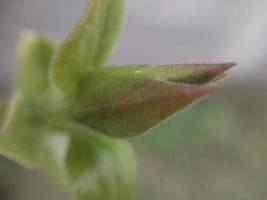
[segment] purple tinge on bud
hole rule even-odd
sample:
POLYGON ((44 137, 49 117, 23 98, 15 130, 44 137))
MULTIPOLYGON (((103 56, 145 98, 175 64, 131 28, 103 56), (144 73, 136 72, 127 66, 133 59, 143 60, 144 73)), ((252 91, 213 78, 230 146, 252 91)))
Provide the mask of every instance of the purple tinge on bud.
POLYGON ((75 119, 79 122, 107 135, 118 137, 128 137, 140 135, 178 111, 189 105, 200 98, 208 95, 216 89, 216 81, 220 79, 225 75, 225 71, 234 66, 233 62, 223 64, 191 64, 156 66, 151 67, 147 66, 117 67, 107 69, 93 72, 81 82, 77 99, 79 99, 78 107, 75 108, 76 115, 75 119))

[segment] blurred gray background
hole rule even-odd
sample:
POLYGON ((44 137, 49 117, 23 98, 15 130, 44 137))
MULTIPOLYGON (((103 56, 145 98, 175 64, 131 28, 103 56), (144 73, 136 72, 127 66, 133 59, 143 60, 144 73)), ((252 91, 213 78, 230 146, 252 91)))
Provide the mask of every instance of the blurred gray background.
MULTIPOLYGON (((166 63, 229 62, 229 61, 238 63, 239 67, 234 70, 234 75, 233 80, 237 78, 244 79, 244 78, 253 79, 257 76, 257 80, 265 78, 265 68, 267 61, 267 40, 265 39, 267 31, 267 0, 161 0, 126 0, 126 10, 123 30, 116 49, 110 62, 114 64, 151 63, 151 64, 162 63, 166 63)), ((24 29, 34 29, 53 38, 57 41, 61 41, 77 20, 88 0, 0 0, 0 61, 1 73, 0 75, 1 87, 9 88, 14 73, 14 51, 17 38, 20 32, 24 29)))
MULTIPOLYGON (((253 199, 260 200, 265 199, 267 195, 267 162, 266 158, 267 146, 267 127, 266 123, 267 115, 267 70, 267 0, 126 0, 126 9, 123 30, 110 62, 114 64, 128 64, 205 63, 230 62, 238 63, 237 67, 233 69, 224 83, 225 87, 215 96, 177 115, 162 127, 155 130, 145 136, 131 140, 137 150, 137 154, 140 162, 140 172, 137 199, 170 200, 202 200, 206 199, 249 200, 253 199)), ((34 29, 60 42, 78 19, 87 1, 83 0, 0 0, 0 89, 2 93, 10 94, 15 68, 15 47, 18 35, 24 29, 34 29)), ((35 172, 28 171, 1 157, 0 174, 0 199, 10 200, 55 199, 66 199, 61 193, 56 191, 35 172)))

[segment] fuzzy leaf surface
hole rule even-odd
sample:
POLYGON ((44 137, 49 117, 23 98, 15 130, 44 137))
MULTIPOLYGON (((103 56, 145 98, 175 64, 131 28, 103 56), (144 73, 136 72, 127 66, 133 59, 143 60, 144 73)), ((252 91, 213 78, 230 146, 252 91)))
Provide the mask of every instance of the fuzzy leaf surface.
POLYGON ((225 76, 224 72, 226 71, 235 65, 234 63, 222 63, 218 64, 183 64, 161 65, 143 65, 121 66, 113 66, 112 69, 115 73, 133 73, 145 76, 151 78, 159 80, 171 82, 176 83, 190 84, 199 85, 216 81, 225 76))
MULTIPOLYGON (((179 79, 180 74, 185 74, 182 70, 177 70, 177 78, 172 80, 179 80, 186 83, 186 84, 176 84, 180 81, 169 82, 169 77, 174 77, 173 73, 158 73, 158 71, 171 70, 168 68, 160 67, 153 70, 142 68, 144 72, 131 68, 124 68, 118 69, 114 68, 98 70, 95 70, 88 74, 80 84, 78 88, 75 101, 71 110, 74 115, 74 119, 80 123, 88 126, 98 131, 111 136, 120 137, 127 137, 136 136, 142 134, 163 120, 167 118, 179 110, 185 107, 201 97, 207 95, 212 92, 215 88, 213 84, 208 84, 213 78, 217 78, 220 74, 206 78, 203 85, 197 84, 191 85, 187 84, 190 80, 199 83, 199 76, 203 78, 203 71, 199 75, 196 73, 179 79)), ((209 69, 204 73, 210 73, 209 69)), ((189 71, 185 70, 186 73, 189 71)))
POLYGON ((40 166, 48 174, 50 178, 59 183, 65 190, 69 192, 72 197, 77 200, 102 200, 106 199, 113 200, 130 200, 132 199, 135 186, 136 166, 134 155, 130 146, 125 142, 118 140, 116 140, 88 129, 81 130, 79 127, 71 131, 72 128, 67 127, 68 131, 67 132, 61 129, 55 130, 46 136, 43 141, 43 148, 40 157, 40 166))
POLYGON ((121 22, 122 9, 123 5, 123 0, 91 0, 80 21, 63 43, 58 49, 54 57, 52 64, 52 78, 55 84, 65 93, 71 92, 75 89, 77 84, 84 74, 92 69, 97 68, 103 65, 108 55, 113 44, 120 26, 121 22))
POLYGON ((36 108, 30 105, 28 100, 23 93, 18 91, 13 95, 12 99, 9 104, 3 120, 0 135, 0 153, 5 156, 27 167, 31 168, 35 166, 35 161, 40 138, 40 133, 41 127, 33 113, 36 108))
POLYGON ((17 60, 18 69, 17 76, 17 88, 25 93, 29 94, 38 93, 42 93, 48 89, 49 85, 48 74, 48 70, 51 58, 54 50, 54 46, 52 42, 48 39, 32 31, 24 31, 21 36, 19 40, 17 60))
POLYGON ((41 114, 45 109, 45 104, 47 101, 47 92, 49 87, 48 74, 48 66, 53 53, 54 47, 50 40, 32 31, 25 31, 20 38, 18 49, 18 61, 17 59, 18 70, 16 86, 16 90, 11 98, 4 115, 0 135, 0 150, 2 154, 26 166, 31 167, 35 166, 35 160, 39 143, 42 123, 41 114))

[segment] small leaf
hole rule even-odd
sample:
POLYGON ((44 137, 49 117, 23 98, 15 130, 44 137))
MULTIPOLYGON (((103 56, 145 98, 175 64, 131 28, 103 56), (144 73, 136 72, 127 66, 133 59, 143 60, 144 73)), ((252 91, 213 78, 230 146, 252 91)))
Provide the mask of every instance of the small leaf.
POLYGON ((7 111, 2 124, 0 135, 0 153, 5 156, 25 166, 30 168, 34 167, 35 163, 36 154, 38 146, 38 141, 40 137, 40 126, 37 124, 38 120, 34 117, 33 113, 36 108, 29 106, 29 102, 28 100, 22 92, 17 92, 12 98, 8 106, 7 111))
POLYGON ((80 131, 80 128, 76 128, 71 132, 69 127, 67 134, 62 129, 52 132, 45 137, 44 141, 44 147, 41 152, 40 159, 41 168, 48 174, 50 178, 61 184, 61 187, 70 193, 74 199, 81 200, 106 200, 128 200, 132 199, 133 193, 135 187, 136 165, 133 151, 127 143, 104 136, 88 129, 80 131))
POLYGON ((63 43, 59 48, 54 57, 52 65, 52 77, 56 85, 65 92, 72 92, 81 78, 87 71, 100 66, 104 63, 108 54, 109 53, 121 23, 122 8, 123 0, 91 0, 80 21, 74 30, 63 43))
POLYGON ((5 115, 3 119, 0 136, 0 153, 28 167, 33 167, 35 164, 35 160, 39 143, 42 126, 41 114, 46 109, 46 105, 48 98, 48 90, 49 86, 48 75, 48 67, 50 62, 54 47, 51 41, 31 31, 26 31, 21 36, 18 49, 18 62, 17 87, 7 107, 5 115))
POLYGON ((49 85, 48 76, 48 68, 52 55, 54 48, 54 46, 50 40, 32 31, 25 31, 21 36, 19 41, 18 50, 18 59, 17 63, 18 67, 17 80, 17 88, 22 90, 23 92, 28 94, 39 93, 43 93, 47 90, 49 85))
MULTIPOLYGON (((193 102, 197 99, 210 93, 216 88, 212 84, 200 85, 176 84, 172 82, 153 79, 150 77, 154 77, 153 73, 137 73, 128 68, 114 69, 98 70, 90 72, 81 83, 77 91, 77 97, 72 109, 71 113, 75 115, 75 120, 105 134, 118 137, 126 137, 140 135, 161 121, 193 102)), ((184 78, 185 83, 189 82, 189 78, 184 78)), ((162 80, 168 78, 168 76, 162 76, 162 80)), ((208 82, 218 75, 208 80, 208 82)), ((208 69, 206 73, 210 73, 208 69)), ((197 74, 193 78, 199 74, 197 74)))

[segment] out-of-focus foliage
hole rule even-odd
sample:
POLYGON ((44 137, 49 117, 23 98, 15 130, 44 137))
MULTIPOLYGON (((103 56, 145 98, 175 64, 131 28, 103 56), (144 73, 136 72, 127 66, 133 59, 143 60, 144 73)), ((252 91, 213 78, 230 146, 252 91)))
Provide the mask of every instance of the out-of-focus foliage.
POLYGON ((17 62, 18 67, 17 72, 17 89, 23 91, 23 93, 31 95, 36 95, 36 93, 42 93, 47 96, 47 91, 49 87, 49 83, 48 76, 49 71, 48 70, 51 58, 54 50, 54 46, 52 42, 48 39, 38 34, 31 31, 26 31, 22 34, 18 45, 17 56, 18 57, 17 62))
POLYGON ((105 61, 116 36, 121 23, 122 8, 123 0, 91 0, 80 21, 56 52, 52 64, 52 74, 54 82, 62 91, 73 92, 78 83, 85 73, 95 68, 101 67, 105 61))
MULTIPOLYGON (((62 129, 57 129, 53 131, 44 138, 44 145, 39 156, 42 169, 47 172, 52 180, 56 182, 60 182, 64 189, 70 192, 75 199, 84 200, 92 199, 95 200, 101 200, 108 199, 112 200, 125 199, 129 199, 132 197, 135 186, 135 180, 136 176, 135 171, 136 166, 133 152, 127 143, 106 137, 107 136, 92 132, 88 134, 88 130, 80 130, 75 126, 71 127, 67 126, 68 133, 63 132, 62 129)), ((63 123, 58 126, 61 127, 63 123)))
POLYGON ((50 41, 34 32, 24 32, 21 37, 18 49, 18 72, 16 86, 16 90, 8 106, 3 124, 2 131, 1 129, 2 134, 0 142, 0 148, 2 152, 9 157, 20 161, 29 166, 34 166, 35 161, 41 135, 42 127, 41 128, 42 117, 48 109, 47 102, 50 97, 49 93, 48 70, 49 61, 51 58, 53 50, 53 46, 50 41))
POLYGON ((51 45, 45 45, 47 40, 34 33, 25 33, 22 38, 22 48, 25 47, 26 53, 22 54, 26 58, 31 55, 30 64, 24 65, 24 59, 19 59, 22 63, 21 67, 23 71, 18 81, 23 83, 18 84, 17 91, 13 97, 8 109, 7 117, 4 121, 0 145, 2 154, 23 164, 29 167, 37 167, 42 169, 72 195, 75 199, 84 200, 89 198, 98 200, 107 198, 112 199, 131 199, 134 188, 135 178, 135 160, 131 148, 124 142, 107 137, 87 128, 80 127, 80 125, 72 127, 68 121, 61 120, 57 123, 59 116, 54 116, 51 110, 58 111, 53 107, 49 107, 54 105, 46 102, 55 98, 42 85, 49 86, 48 83, 44 83, 40 80, 46 80, 43 73, 34 73, 34 77, 27 78, 32 71, 28 69, 35 66, 35 71, 39 72, 38 69, 43 70, 43 62, 47 63, 47 59, 42 59, 48 55, 41 53, 48 48, 50 50, 51 45), (33 50, 35 54, 27 54, 33 50), (65 124, 67 124, 67 132, 65 129, 65 124), (39 90, 39 85, 44 89, 39 90))

